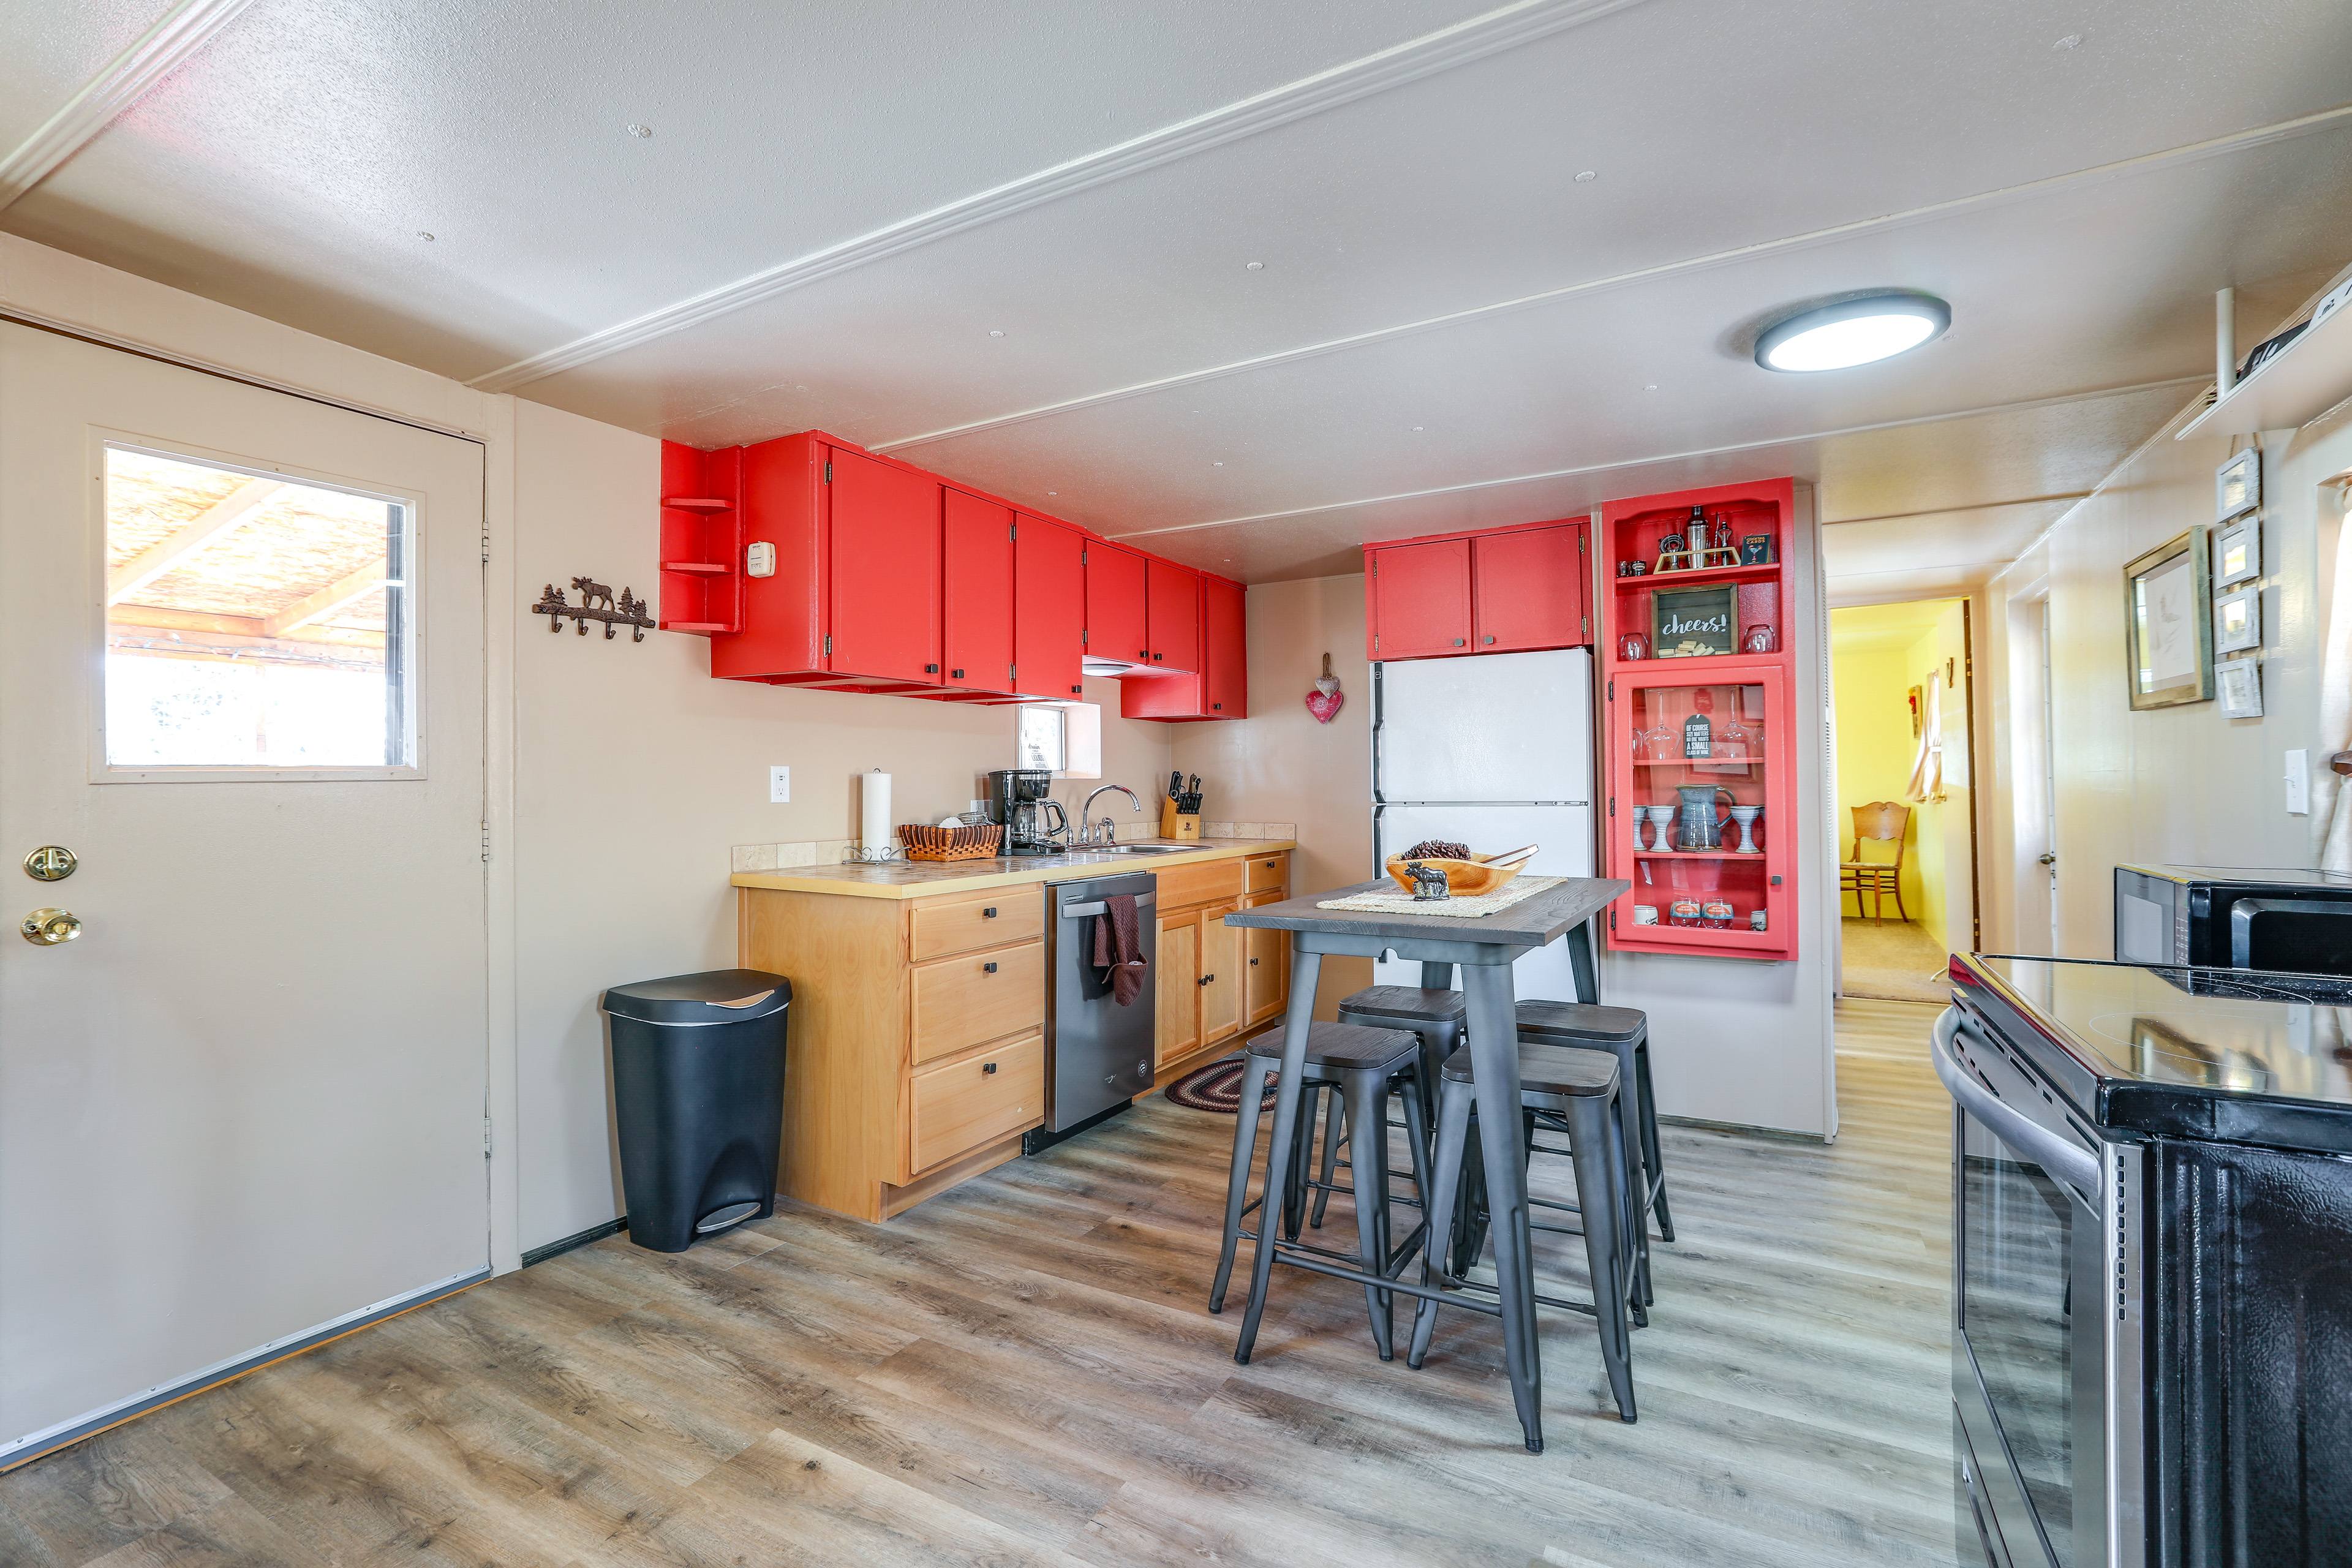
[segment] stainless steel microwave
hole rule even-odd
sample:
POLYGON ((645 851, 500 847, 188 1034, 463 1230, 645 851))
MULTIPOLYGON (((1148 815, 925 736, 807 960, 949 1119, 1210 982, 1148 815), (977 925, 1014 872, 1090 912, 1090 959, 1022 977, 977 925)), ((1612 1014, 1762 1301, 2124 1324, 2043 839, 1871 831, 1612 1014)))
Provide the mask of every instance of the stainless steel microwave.
POLYGON ((2122 865, 2115 872, 2115 959, 2129 963, 2198 966, 2322 974, 2352 974, 2352 877, 2331 872, 2158 865, 2122 865))

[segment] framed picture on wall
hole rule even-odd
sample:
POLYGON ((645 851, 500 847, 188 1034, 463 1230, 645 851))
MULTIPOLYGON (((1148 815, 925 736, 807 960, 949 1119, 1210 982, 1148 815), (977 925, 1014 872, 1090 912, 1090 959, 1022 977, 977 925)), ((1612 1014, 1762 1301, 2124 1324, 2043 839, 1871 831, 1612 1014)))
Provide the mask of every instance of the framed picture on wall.
POLYGON ((2262 639, 2260 586, 2250 585, 2220 596, 2214 600, 2215 653, 2232 653, 2261 647, 2262 639))
POLYGON ((2230 719, 2261 718, 2263 713, 2260 676, 2260 661, 2253 658, 2240 658, 2219 662, 2214 668, 2219 701, 2223 717, 2230 719))
POLYGON ((2214 697, 2210 528, 2198 525, 2130 562, 2124 570, 2126 602, 2126 666, 2130 708, 2141 710, 2209 700, 2214 697))
POLYGON ((2260 507, 2262 485, 2259 451, 2249 450, 2236 454, 2221 465, 2216 472, 2217 522, 2226 522, 2260 507))
POLYGON ((2213 583, 2217 588, 2226 588, 2257 578, 2263 574, 2260 517, 2248 517, 2218 529, 2215 535, 2213 583))
POLYGON ((1738 588, 1727 585, 1673 590, 1661 588, 1652 594, 1653 656, 1659 658, 1727 655, 1738 650, 1738 588))

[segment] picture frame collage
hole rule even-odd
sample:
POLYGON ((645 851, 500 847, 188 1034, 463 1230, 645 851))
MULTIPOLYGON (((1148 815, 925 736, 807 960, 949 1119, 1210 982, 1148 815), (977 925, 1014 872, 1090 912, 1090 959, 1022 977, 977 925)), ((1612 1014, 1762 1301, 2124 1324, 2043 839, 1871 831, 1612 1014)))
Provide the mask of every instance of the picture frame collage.
POLYGON ((2263 642, 2262 606, 2263 552, 2261 454, 2251 448, 2230 457, 2216 471, 2216 521, 2211 532, 2213 689, 2224 719, 2259 719, 2263 713, 2259 653, 2263 642))

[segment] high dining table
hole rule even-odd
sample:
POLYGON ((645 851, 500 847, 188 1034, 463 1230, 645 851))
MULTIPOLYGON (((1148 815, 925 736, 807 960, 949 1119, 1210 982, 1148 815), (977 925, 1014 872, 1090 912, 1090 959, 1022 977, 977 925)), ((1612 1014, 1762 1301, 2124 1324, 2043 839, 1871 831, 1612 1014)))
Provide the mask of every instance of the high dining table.
MULTIPOLYGON (((1361 884, 1240 911, 1224 917, 1228 925, 1290 931, 1293 959, 1275 1119, 1266 1167, 1270 1184, 1289 1168, 1320 963, 1325 953, 1378 957, 1384 952, 1423 964, 1423 985, 1445 987, 1452 965, 1462 965, 1476 1110, 1488 1129, 1517 1129, 1521 1117, 1513 962, 1526 952, 1565 938, 1580 1001, 1595 1000, 1591 921, 1632 885, 1623 879, 1570 878, 1490 914, 1477 917, 1323 909, 1321 902, 1396 889, 1391 880, 1361 884)), ((1496 1300, 1356 1270, 1300 1251, 1281 1260, 1319 1273, 1500 1315, 1513 1399, 1529 1451, 1541 1453, 1540 1390, 1526 1168, 1518 1137, 1489 1135, 1479 1140, 1496 1253, 1496 1300)), ((1256 1233, 1249 1298, 1235 1352, 1236 1362, 1248 1363, 1266 1300, 1273 1265, 1283 1247, 1270 1215, 1278 1205, 1269 1197, 1256 1233)))

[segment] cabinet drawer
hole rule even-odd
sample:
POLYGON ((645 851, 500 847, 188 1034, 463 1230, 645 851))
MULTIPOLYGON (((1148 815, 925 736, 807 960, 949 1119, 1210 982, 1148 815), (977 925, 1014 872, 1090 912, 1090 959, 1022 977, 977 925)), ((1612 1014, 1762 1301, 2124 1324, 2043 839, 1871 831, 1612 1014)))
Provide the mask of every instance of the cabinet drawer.
POLYGON ((1245 862, 1245 892, 1252 894, 1286 888, 1287 880, 1287 852, 1276 852, 1271 854, 1252 856, 1245 862))
POLYGON ((1042 935, 1045 904, 1039 889, 1032 886, 1003 889, 996 895, 921 901, 911 911, 910 956, 917 963, 948 954, 1031 940, 1042 935))
POLYGON ((1243 890, 1243 862, 1235 858, 1220 860, 1157 869, 1158 888, 1161 910, 1239 898, 1243 890))
POLYGON ((993 1050, 912 1074, 909 1104, 909 1168, 917 1173, 1041 1122, 1043 1115, 1043 1034, 1032 1033, 993 1050))
POLYGON ((1043 1024, 1045 1004, 1043 946, 1038 941, 1022 946, 946 959, 917 967, 913 973, 913 1062, 919 1064, 1043 1024))

